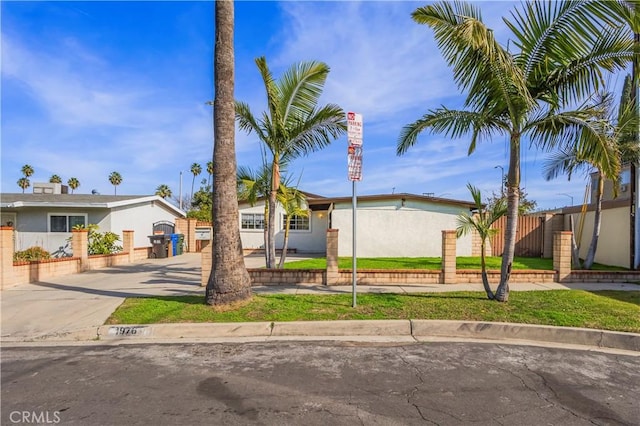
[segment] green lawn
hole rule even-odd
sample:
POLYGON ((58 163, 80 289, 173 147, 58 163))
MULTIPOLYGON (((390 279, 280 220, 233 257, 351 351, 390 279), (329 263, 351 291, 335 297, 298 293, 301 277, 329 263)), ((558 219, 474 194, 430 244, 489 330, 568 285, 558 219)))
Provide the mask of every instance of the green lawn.
POLYGON ((606 291, 590 292, 578 290, 558 290, 550 291, 511 292, 508 304, 487 300, 483 292, 424 293, 416 294, 358 294, 358 307, 351 308, 352 294, 324 295, 256 295, 248 302, 226 311, 204 305, 202 296, 158 297, 127 299, 108 319, 107 324, 139 324, 193 322, 230 322, 381 319, 429 319, 509 322, 561 326, 571 326, 630 332, 640 332, 640 291, 606 291))
MULTIPOLYGON (((441 266, 441 258, 437 257, 422 257, 418 258, 358 258, 357 263, 357 267, 361 269, 415 269, 440 270, 441 266)), ((549 259, 525 257, 514 257, 513 270, 553 270, 553 260, 549 259)), ((285 263, 285 269, 326 269, 326 258, 315 258, 311 259, 285 263)), ((479 257, 459 256, 456 260, 457 269, 481 269, 479 257)), ((487 269, 492 270, 499 270, 501 263, 501 257, 495 256, 486 257, 487 269)), ((338 266, 342 269, 352 269, 352 257, 340 257, 338 266)), ((594 264, 592 270, 624 270, 624 268, 597 264, 594 264)))

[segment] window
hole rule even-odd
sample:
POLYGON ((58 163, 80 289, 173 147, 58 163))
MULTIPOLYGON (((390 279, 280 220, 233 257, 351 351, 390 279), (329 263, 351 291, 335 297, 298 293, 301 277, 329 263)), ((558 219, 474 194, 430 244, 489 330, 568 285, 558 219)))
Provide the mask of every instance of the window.
POLYGON ((75 226, 79 225, 87 227, 87 214, 49 214, 49 232, 70 232, 75 226))
POLYGON ((241 216, 241 229, 246 229, 250 230, 255 229, 264 229, 264 214, 250 214, 243 213, 241 216))
MULTIPOLYGON (((304 216, 292 215, 290 223, 290 230, 297 230, 302 231, 302 230, 306 231, 310 230, 310 224, 308 216, 304 216)), ((287 215, 283 215, 283 228, 286 226, 287 215)))

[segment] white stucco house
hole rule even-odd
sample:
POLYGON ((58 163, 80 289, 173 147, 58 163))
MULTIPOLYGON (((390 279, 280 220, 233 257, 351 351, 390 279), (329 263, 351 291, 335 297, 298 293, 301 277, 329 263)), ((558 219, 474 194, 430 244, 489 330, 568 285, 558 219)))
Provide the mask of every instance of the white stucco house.
POLYGON ((70 255, 70 250, 68 240, 75 225, 97 224, 100 232, 114 232, 122 238, 122 230, 134 230, 134 247, 147 247, 151 245, 148 236, 153 234, 153 223, 161 221, 175 222, 175 218, 185 217, 185 213, 159 196, 131 195, 120 195, 116 196, 106 195, 51 193, 34 193, 30 194, 12 193, 2 193, 0 197, 0 226, 12 226, 15 230, 15 250, 22 250, 34 246, 41 246, 55 257, 70 255))
MULTIPOLYGON (((370 195, 359 196, 357 206, 357 256, 364 257, 437 257, 442 255, 442 230, 455 230, 457 226, 456 217, 463 212, 469 212, 475 208, 475 204, 471 202, 442 198, 403 193, 396 194, 370 195)), ((351 196, 330 198, 313 194, 305 193, 310 212, 309 218, 293 218, 288 247, 302 253, 324 253, 326 249, 326 231, 331 228, 339 230, 339 256, 352 256, 352 200, 351 196)), ((260 201, 253 206, 241 202, 239 206, 239 223, 243 249, 264 249, 264 201, 260 201)), ((283 246, 285 215, 283 210, 279 205, 276 212, 276 249, 283 246)), ((472 250, 471 236, 466 236, 459 239, 457 245, 457 254, 461 256, 470 255, 472 250)))

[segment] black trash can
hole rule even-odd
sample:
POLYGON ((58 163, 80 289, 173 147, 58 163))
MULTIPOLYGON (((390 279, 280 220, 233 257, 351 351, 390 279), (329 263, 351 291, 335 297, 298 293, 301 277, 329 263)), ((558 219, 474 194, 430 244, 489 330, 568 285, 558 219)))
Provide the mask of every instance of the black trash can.
POLYGON ((165 235, 154 235, 149 237, 152 245, 151 256, 153 258, 167 258, 168 254, 168 242, 171 236, 165 235))

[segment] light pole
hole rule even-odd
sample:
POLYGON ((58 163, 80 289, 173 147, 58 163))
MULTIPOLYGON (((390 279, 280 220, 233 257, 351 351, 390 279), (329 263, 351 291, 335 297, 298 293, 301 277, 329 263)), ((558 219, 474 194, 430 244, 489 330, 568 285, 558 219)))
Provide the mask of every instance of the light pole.
POLYGON ((183 204, 182 197, 182 179, 183 173, 184 172, 180 171, 180 175, 179 190, 179 207, 181 211, 182 209, 183 204))
POLYGON ((568 194, 564 193, 558 193, 558 195, 561 195, 569 197, 571 200, 571 206, 575 205, 573 203, 574 197, 568 194))
POLYGON ((500 186, 501 190, 501 196, 504 197, 504 170, 503 166, 499 165, 498 165, 493 168, 495 169, 500 168, 501 172, 501 182, 500 186))

